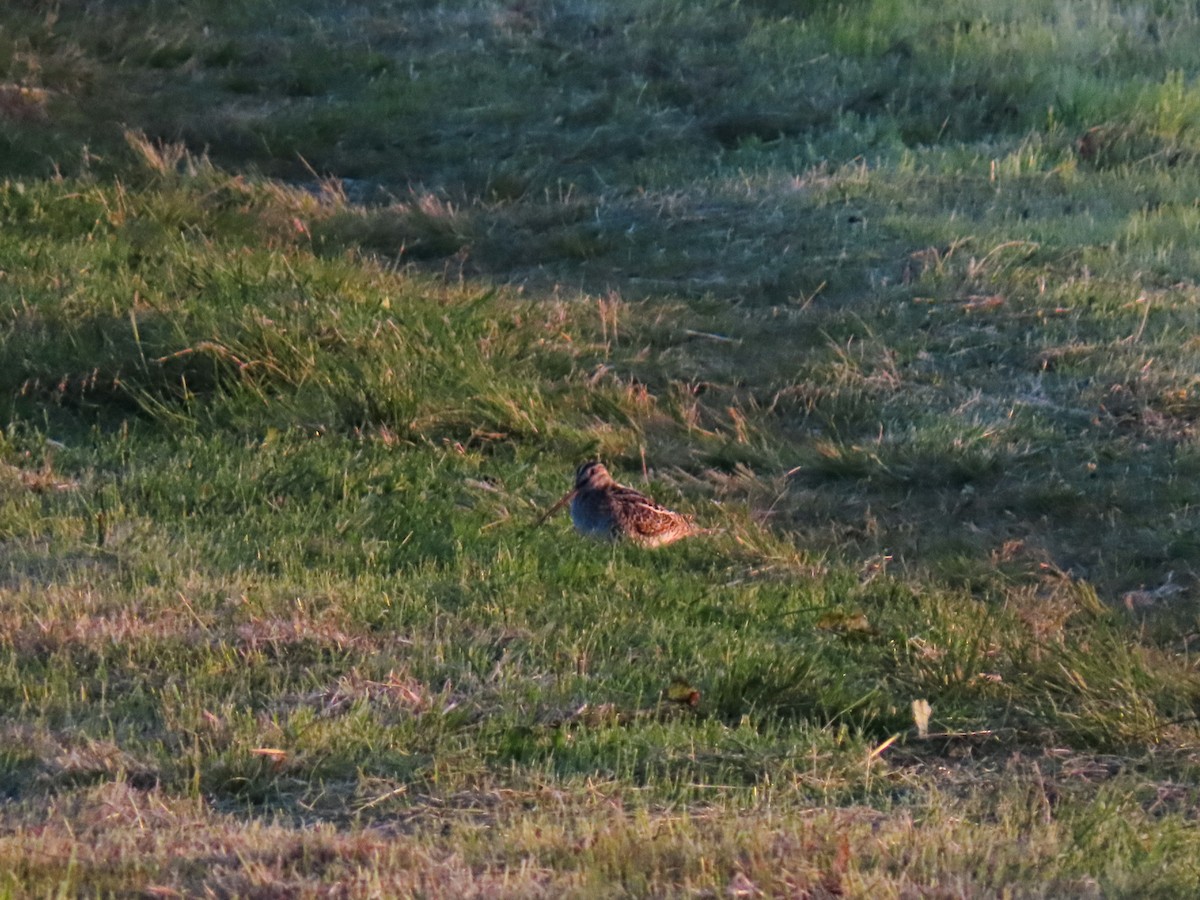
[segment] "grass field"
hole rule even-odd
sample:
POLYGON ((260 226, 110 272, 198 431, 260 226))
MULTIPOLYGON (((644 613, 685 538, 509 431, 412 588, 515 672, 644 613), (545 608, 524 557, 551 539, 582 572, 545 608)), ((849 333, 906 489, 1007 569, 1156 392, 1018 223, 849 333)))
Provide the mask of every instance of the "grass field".
POLYGON ((462 2, 21 2, 0 14, 0 897, 1194 896, 1200 893, 1200 592, 1200 12, 1194 3, 706 0, 462 2), (591 457, 717 532, 656 551, 586 542, 562 516, 534 525, 591 457))

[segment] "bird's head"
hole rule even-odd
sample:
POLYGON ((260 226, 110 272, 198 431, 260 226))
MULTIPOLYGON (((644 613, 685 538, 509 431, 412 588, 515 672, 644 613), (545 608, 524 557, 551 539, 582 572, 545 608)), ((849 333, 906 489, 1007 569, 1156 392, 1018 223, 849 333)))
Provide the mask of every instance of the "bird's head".
POLYGON ((595 459, 584 463, 577 469, 575 480, 575 490, 580 490, 586 488, 598 488, 612 483, 613 479, 604 465, 595 459))

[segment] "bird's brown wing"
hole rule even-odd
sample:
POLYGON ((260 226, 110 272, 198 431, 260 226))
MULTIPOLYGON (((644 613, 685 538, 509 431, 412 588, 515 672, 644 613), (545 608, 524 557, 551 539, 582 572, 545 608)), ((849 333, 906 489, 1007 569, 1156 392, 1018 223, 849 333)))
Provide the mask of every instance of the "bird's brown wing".
POLYGON ((667 529, 687 524, 689 519, 665 507, 641 493, 629 488, 622 488, 613 492, 612 499, 613 510, 623 530, 629 533, 646 537, 657 536, 667 529))

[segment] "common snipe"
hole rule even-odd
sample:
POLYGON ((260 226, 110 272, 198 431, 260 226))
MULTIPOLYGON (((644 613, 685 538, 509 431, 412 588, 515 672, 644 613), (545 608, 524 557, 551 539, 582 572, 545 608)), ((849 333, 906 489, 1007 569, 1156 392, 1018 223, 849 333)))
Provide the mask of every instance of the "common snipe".
POLYGON ((650 548, 661 546, 703 531, 688 518, 664 507, 635 489, 618 484, 603 465, 596 460, 581 464, 576 473, 574 488, 543 516, 543 521, 569 500, 572 521, 577 531, 589 537, 612 540, 626 538, 642 546, 650 548))

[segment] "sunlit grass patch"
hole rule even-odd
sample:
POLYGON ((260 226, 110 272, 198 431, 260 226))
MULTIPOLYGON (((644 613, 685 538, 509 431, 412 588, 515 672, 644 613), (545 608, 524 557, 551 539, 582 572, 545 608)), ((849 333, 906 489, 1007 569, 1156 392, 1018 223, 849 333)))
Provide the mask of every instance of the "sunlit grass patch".
POLYGON ((1184 4, 777 3, 381 4, 261 3, 6 11, 0 35, 0 310, 0 893, 515 895, 1195 894, 1196 671, 1197 453, 1195 11, 1184 4), (694 517, 707 532, 657 552, 584 540, 564 515, 542 519, 585 458, 601 457, 621 480, 694 517))

